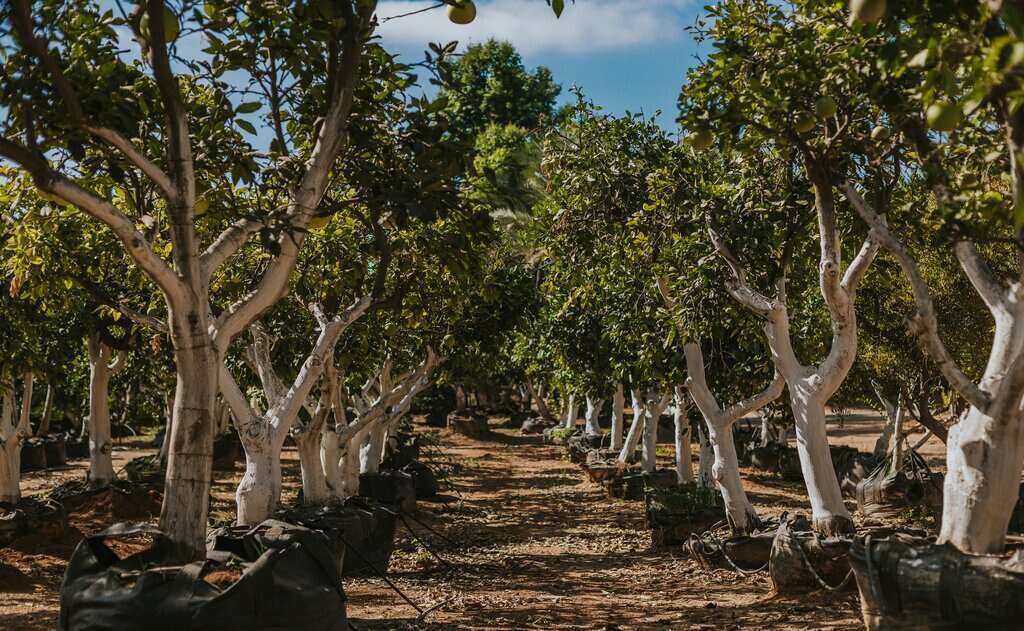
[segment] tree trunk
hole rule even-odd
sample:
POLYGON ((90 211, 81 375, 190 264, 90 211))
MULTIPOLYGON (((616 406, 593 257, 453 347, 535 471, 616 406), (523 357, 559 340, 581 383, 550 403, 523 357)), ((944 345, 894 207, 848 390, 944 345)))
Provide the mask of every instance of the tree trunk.
POLYGON ((614 450, 621 450, 623 445, 624 415, 624 406, 625 402, 624 395, 624 387, 622 383, 618 383, 612 405, 611 430, 611 441, 610 448, 614 450))
POLYGON ((361 447, 373 427, 367 427, 355 433, 349 441, 341 457, 342 493, 344 498, 358 495, 361 464, 361 447))
POLYGON ((714 462, 714 453, 703 424, 698 426, 699 458, 697 481, 698 486, 706 488, 711 488, 713 483, 713 476, 712 469, 714 462))
POLYGON ((47 388, 42 417, 36 431, 36 436, 45 436, 49 434, 53 409, 55 393, 55 389, 52 383, 48 383, 47 388))
POLYGON ((322 444, 321 446, 322 434, 317 427, 316 431, 308 431, 295 434, 295 438, 300 461, 303 499, 303 503, 307 505, 324 505, 330 502, 331 497, 328 487, 324 468, 321 458, 322 444))
POLYGON ((194 322, 172 327, 172 339, 177 339, 174 352, 177 369, 177 381, 170 432, 166 438, 169 442, 164 495, 160 519, 160 527, 178 547, 179 555, 184 558, 202 558, 205 554, 208 507, 212 470, 213 428, 212 412, 218 384, 219 359, 207 332, 205 318, 196 317, 194 322), (192 332, 190 335, 174 334, 175 329, 192 332))
POLYGON ((618 457, 618 461, 623 464, 627 463, 635 451, 640 439, 644 425, 644 421, 645 413, 642 398, 637 390, 633 388, 632 393, 632 403, 633 419, 622 448, 618 457))
POLYGON ((712 422, 706 419, 708 429, 708 437, 712 447, 714 461, 711 468, 711 477, 716 482, 723 499, 728 520, 735 534, 739 535, 746 534, 760 526, 760 521, 743 488, 740 476, 738 460, 731 423, 712 422))
POLYGON ((667 398, 658 401, 658 393, 654 390, 650 390, 644 405, 644 426, 642 448, 641 467, 644 472, 653 473, 656 469, 656 452, 658 428, 661 413, 665 407, 663 403, 667 398))
POLYGON ((253 526, 269 518, 274 514, 280 498, 282 481, 280 460, 281 442, 271 436, 263 440, 258 436, 246 436, 241 440, 245 451, 245 459, 246 469, 236 491, 237 523, 244 526, 253 526))
POLYGON ((852 519, 843 501, 838 479, 832 461, 826 431, 825 407, 819 396, 791 383, 790 388, 790 401, 796 424, 796 445, 812 510, 813 523, 815 530, 827 536, 851 533, 853 526, 852 519))
POLYGON ((586 401, 587 406, 585 420, 585 433, 589 436, 601 436, 601 431, 598 418, 603 408, 604 400, 595 397, 587 396, 586 401))
POLYGON ((578 417, 579 408, 577 403, 575 394, 570 394, 567 403, 566 415, 564 419, 563 426, 566 429, 574 429, 576 424, 576 420, 578 417))
POLYGON ((90 370, 89 393, 89 442, 90 464, 87 475, 90 485, 96 488, 107 487, 114 479, 115 475, 112 462, 112 442, 109 403, 109 382, 112 370, 110 364, 112 349, 101 341, 98 334, 94 333, 89 337, 88 344, 90 370))
POLYGON ((383 454, 383 450, 387 432, 387 423, 382 420, 375 423, 361 447, 360 452, 360 473, 367 474, 375 474, 379 473, 383 454))
POLYGON ((1003 551, 1008 525, 1018 498, 1021 481, 1022 435, 1020 412, 1014 407, 1007 418, 992 418, 972 406, 949 431, 947 446, 947 471, 944 483, 943 517, 938 542, 951 544, 968 554, 997 554, 1003 551))
POLYGON ((465 390, 460 384, 455 387, 456 412, 464 412, 467 408, 467 396, 465 390))
POLYGON ((695 480, 692 464, 692 459, 690 435, 690 426, 688 416, 688 404, 684 386, 676 386, 674 390, 674 400, 675 406, 674 415, 675 437, 675 452, 677 479, 678 484, 691 483, 695 480))
POLYGON ((339 435, 333 428, 325 427, 321 435, 320 458, 321 465, 324 475, 324 480, 329 496, 328 501, 340 501, 346 499, 342 466, 342 460, 344 452, 339 435))
POLYGON ((25 436, 15 416, 14 385, 13 380, 4 391, 0 403, 0 502, 16 504, 20 501, 20 482, 21 446, 25 436))
POLYGON ((553 421, 554 419, 547 404, 547 390, 546 385, 542 383, 537 390, 533 392, 537 407, 538 412, 543 419, 553 421))

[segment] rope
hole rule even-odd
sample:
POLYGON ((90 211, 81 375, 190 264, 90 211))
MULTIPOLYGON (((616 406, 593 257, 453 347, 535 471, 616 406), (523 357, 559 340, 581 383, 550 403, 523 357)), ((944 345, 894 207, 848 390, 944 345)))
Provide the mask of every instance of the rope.
POLYGON ((386 582, 389 587, 397 593, 411 606, 421 615, 424 611, 419 607, 407 596, 387 577, 385 573, 381 571, 344 538, 339 536, 347 549, 355 553, 358 558, 366 565, 380 578, 386 582))
POLYGON ((687 543, 687 547, 692 555, 700 556, 703 560, 707 558, 707 547, 703 537, 709 537, 717 547, 717 549, 728 564, 737 572, 744 575, 753 575, 765 571, 769 566, 770 560, 759 568, 751 570, 745 569, 739 566, 730 558, 722 541, 714 533, 709 530, 699 535, 692 533, 687 543), (694 545, 694 538, 700 543, 701 550, 697 551, 694 545))
POLYGON ((428 615, 449 602, 455 597, 453 596, 436 603, 425 610, 418 615, 415 621, 415 624, 418 625, 423 622, 428 615))
POLYGON ((791 538, 795 543, 804 564, 818 583, 825 589, 829 591, 839 591, 845 588, 848 584, 850 580, 854 575, 852 567, 837 586, 831 586, 821 577, 812 564, 799 538, 791 535, 791 538))
POLYGON ((452 570, 454 566, 444 559, 434 550, 428 544, 423 538, 415 533, 403 514, 399 513, 397 515, 412 536, 434 557, 446 567, 452 570))

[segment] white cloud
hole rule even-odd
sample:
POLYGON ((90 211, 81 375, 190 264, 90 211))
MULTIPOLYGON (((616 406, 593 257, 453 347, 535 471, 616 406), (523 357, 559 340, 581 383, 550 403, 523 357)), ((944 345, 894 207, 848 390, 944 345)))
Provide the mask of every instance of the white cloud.
POLYGON ((444 8, 383 22, 386 18, 437 5, 435 0, 384 0, 379 3, 377 12, 382 21, 379 31, 385 44, 412 46, 426 48, 427 43, 457 40, 462 44, 485 41, 490 38, 510 41, 524 54, 550 52, 579 55, 636 48, 672 42, 685 36, 682 9, 691 4, 691 0, 579 0, 574 4, 567 2, 562 18, 557 20, 544 0, 477 0, 478 16, 472 24, 464 26, 455 25, 447 20, 444 8))

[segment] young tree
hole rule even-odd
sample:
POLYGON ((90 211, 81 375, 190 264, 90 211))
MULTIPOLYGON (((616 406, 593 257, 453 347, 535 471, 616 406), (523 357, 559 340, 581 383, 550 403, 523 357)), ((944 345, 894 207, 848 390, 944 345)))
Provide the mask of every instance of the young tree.
MULTIPOLYGON (((717 4, 710 12, 715 24, 700 36, 715 40, 717 53, 690 74, 681 98, 682 116, 691 130, 690 145, 703 150, 713 141, 710 129, 718 129, 725 160, 732 162, 732 150, 743 152, 737 162, 741 169, 769 159, 788 195, 805 185, 813 193, 819 248, 818 286, 829 319, 832 341, 823 360, 810 366, 802 364, 790 338, 791 323, 786 298, 786 265, 781 266, 774 295, 763 293, 748 283, 746 267, 717 231, 724 218, 710 231, 712 241, 730 270, 729 292, 738 302, 767 321, 766 332, 775 366, 786 380, 796 424, 798 452, 817 530, 830 534, 852 532, 852 520, 844 504, 830 454, 826 430, 826 406, 852 367, 857 351, 857 321, 854 307, 857 288, 877 254, 878 245, 869 237, 845 268, 835 186, 851 168, 851 157, 861 150, 867 123, 859 107, 864 103, 855 81, 841 79, 844 55, 831 47, 837 27, 833 22, 808 20, 804 14, 765 2, 736 1, 717 4), (769 37, 749 38, 751 31, 770 33, 769 37), (795 52, 781 59, 779 47, 795 52)), ((774 247, 791 252, 790 241, 799 236, 792 233, 774 247)), ((751 190, 745 197, 760 205, 761 192, 751 190)), ((755 184, 732 177, 738 188, 755 184)))
POLYGON ((73 205, 114 232, 133 261, 163 293, 178 376, 161 527, 177 544, 184 558, 203 555, 211 469, 214 398, 221 359, 231 340, 281 296, 343 140, 362 55, 372 31, 373 0, 336 2, 337 18, 329 21, 316 11, 295 12, 290 3, 263 3, 247 7, 248 14, 232 3, 207 2, 205 12, 186 15, 191 27, 202 30, 209 45, 206 60, 180 60, 187 77, 179 77, 172 62, 178 28, 166 34, 164 12, 170 9, 178 21, 183 17, 161 0, 150 0, 122 19, 90 2, 11 1, 0 11, 4 32, 0 34, 8 71, 2 80, 4 122, 0 155, 31 175, 39 190, 73 205), (277 202, 282 211, 253 217, 230 216, 230 225, 206 248, 201 246, 196 221, 212 201, 229 200, 230 195, 216 189, 227 172, 246 182, 260 180, 254 174, 283 158, 294 166, 287 192, 277 202), (100 155, 113 165, 112 172, 146 181, 167 220, 167 251, 161 250, 138 228, 132 211, 105 191, 91 188, 78 177, 83 158, 100 155), (262 230, 276 255, 250 294, 215 315, 211 303, 211 277, 243 244, 262 230), (223 129, 253 129, 243 115, 256 109, 266 112, 273 121, 289 120, 287 138, 280 125, 272 157, 261 165, 252 155, 238 156, 245 143, 223 129), (249 78, 261 99, 234 107, 228 99, 235 91, 220 78, 227 70, 249 78), (121 56, 117 30, 135 28, 141 52, 138 57, 121 56), (300 49, 292 45, 299 33, 311 46, 300 49), (149 17, 147 29, 137 29, 143 13, 149 17))

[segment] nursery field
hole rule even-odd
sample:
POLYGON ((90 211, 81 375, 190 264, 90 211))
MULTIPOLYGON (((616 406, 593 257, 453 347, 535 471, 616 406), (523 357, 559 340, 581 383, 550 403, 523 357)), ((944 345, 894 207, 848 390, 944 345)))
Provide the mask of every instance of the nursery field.
MULTIPOLYGON (((452 471, 451 486, 433 500, 420 500, 415 518, 436 532, 431 534, 416 522, 409 522, 440 561, 402 527, 388 577, 415 604, 428 612, 424 617, 378 577, 344 579, 349 615, 354 629, 450 628, 469 629, 631 629, 666 628, 863 629, 855 590, 841 594, 815 593, 797 598, 774 597, 767 574, 745 576, 727 569, 704 569, 680 547, 656 549, 644 524, 643 502, 609 499, 564 457, 562 447, 543 445, 540 436, 524 436, 492 417, 493 437, 479 441, 442 429, 431 460, 452 471)), ((59 586, 66 562, 79 538, 106 526, 113 518, 109 504, 70 515, 71 528, 60 543, 29 537, 0 552, 0 629, 53 630, 59 610, 59 586)), ((749 498, 762 516, 776 516, 784 511, 806 512, 807 500, 802 483, 743 468, 749 498)), ((837 443, 867 449, 882 427, 882 420, 868 414, 855 414, 829 424, 837 443)), ((27 496, 42 493, 66 480, 78 479, 88 461, 76 460, 63 469, 27 474, 24 484, 27 496)), ((227 520, 242 466, 215 483, 211 515, 227 520)), ((283 504, 293 503, 300 484, 295 448, 285 448, 283 504)), ((143 438, 121 439, 114 452, 115 468, 151 451, 143 438)), ((140 519, 159 508, 159 501, 112 509, 127 518, 140 519)), ((932 439, 919 450, 931 461, 941 457, 941 445, 932 439)), ((659 456, 659 465, 670 466, 670 458, 659 456)), ((416 432, 435 431, 417 424, 416 432)))

